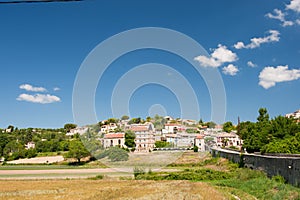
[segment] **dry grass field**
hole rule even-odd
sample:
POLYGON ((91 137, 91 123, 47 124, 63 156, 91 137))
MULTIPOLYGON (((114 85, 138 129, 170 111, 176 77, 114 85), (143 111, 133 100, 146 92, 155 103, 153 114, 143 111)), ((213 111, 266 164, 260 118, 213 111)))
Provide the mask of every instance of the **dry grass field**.
POLYGON ((70 199, 87 199, 85 200, 95 199, 99 200, 103 199, 108 200, 112 199, 127 200, 131 199, 150 200, 179 199, 191 200, 204 199, 215 200, 232 199, 206 183, 185 181, 148 181, 140 180, 142 181, 128 180, 29 180, 31 181, 23 180, 16 180, 10 181, 0 181, 0 199, 16 199, 14 200, 36 199, 40 200, 47 199, 62 199, 66 200, 70 199))

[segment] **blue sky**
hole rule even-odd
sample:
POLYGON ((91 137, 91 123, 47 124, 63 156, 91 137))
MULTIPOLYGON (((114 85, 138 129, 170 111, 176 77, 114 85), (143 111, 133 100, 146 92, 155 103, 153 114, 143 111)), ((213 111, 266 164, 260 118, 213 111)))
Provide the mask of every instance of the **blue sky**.
MULTIPOLYGON (((236 122, 239 115, 242 121, 256 120, 259 107, 266 107, 272 117, 292 112, 300 108, 299 98, 300 66, 300 1, 255 0, 243 1, 237 0, 185 1, 114 1, 87 0, 81 2, 59 3, 11 4, 0 4, 0 68, 1 72, 0 127, 4 128, 11 124, 20 127, 62 127, 65 123, 73 122, 72 107, 72 94, 74 81, 81 64, 91 50, 104 40, 114 35, 127 30, 144 27, 161 27, 176 30, 189 36, 203 46, 211 56, 196 57, 199 67, 219 69, 223 80, 227 98, 227 106, 226 121, 236 122)), ((201 117, 206 121, 210 121, 210 96, 202 77, 182 59, 175 55, 161 51, 148 49, 129 53, 116 60, 106 71, 99 83, 95 99, 96 112, 99 120, 111 117, 110 103, 113 87, 122 75, 137 65, 154 62, 172 66, 188 79, 198 97, 201 117)), ((179 103, 174 94, 167 88, 155 84, 142 86, 130 98, 130 113, 132 117, 147 117, 150 106, 158 104, 163 105, 168 114, 176 117, 180 116, 179 103)))

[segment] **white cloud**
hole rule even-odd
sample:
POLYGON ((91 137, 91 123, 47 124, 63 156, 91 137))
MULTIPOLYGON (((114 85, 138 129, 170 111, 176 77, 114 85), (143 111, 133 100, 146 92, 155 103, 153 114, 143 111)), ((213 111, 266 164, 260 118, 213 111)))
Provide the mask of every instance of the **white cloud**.
POLYGON ((53 90, 55 91, 59 91, 61 89, 58 87, 54 87, 53 90))
POLYGON ((229 66, 223 67, 223 70, 222 70, 224 74, 233 76, 237 74, 238 70, 239 71, 237 67, 232 64, 227 65, 229 66))
POLYGON ((203 56, 203 55, 195 57, 194 60, 198 61, 202 67, 218 67, 225 63, 229 62, 233 62, 237 60, 238 59, 237 55, 227 48, 226 46, 219 44, 217 49, 216 49, 212 52, 210 57, 203 56))
POLYGON ((19 101, 26 101, 34 103, 47 104, 56 102, 60 102, 61 101, 59 97, 53 95, 47 94, 36 94, 34 95, 26 94, 22 93, 24 94, 20 94, 17 99, 19 101))
POLYGON ((299 26, 300 24, 300 19, 297 19, 296 22, 299 26))
POLYGON ((237 49, 241 49, 244 48, 249 49, 253 49, 259 47, 260 47, 260 45, 264 43, 277 42, 279 41, 280 37, 279 38, 280 33, 278 31, 274 30, 269 30, 270 35, 266 36, 267 37, 254 38, 250 39, 251 43, 250 43, 246 45, 242 42, 238 42, 233 46, 237 49))
POLYGON ((294 25, 294 22, 286 20, 285 18, 286 14, 282 12, 282 11, 278 9, 274 9, 274 15, 271 13, 267 13, 266 16, 267 17, 271 19, 276 19, 282 22, 282 26, 287 27, 285 26, 290 26, 294 25))
POLYGON ((47 90, 45 88, 41 87, 35 87, 29 84, 23 84, 18 87, 21 89, 23 89, 27 91, 36 92, 46 92, 47 90))
POLYGON ((263 88, 267 89, 276 85, 276 83, 280 82, 284 82, 289 81, 296 80, 300 78, 300 69, 293 69, 289 70, 287 65, 285 66, 280 66, 274 67, 270 66, 266 67, 260 72, 259 79, 259 86, 260 84, 263 88))
POLYGON ((252 61, 248 61, 247 64, 249 67, 257 67, 257 64, 253 63, 252 61))
POLYGON ((290 5, 289 3, 286 7, 286 9, 294 10, 293 11, 300 13, 300 0, 291 0, 290 5))

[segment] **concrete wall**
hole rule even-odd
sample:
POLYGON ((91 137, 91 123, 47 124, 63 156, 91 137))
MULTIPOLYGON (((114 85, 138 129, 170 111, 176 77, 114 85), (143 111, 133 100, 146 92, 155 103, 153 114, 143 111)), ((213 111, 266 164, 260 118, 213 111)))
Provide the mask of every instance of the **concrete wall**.
POLYGON ((300 187, 300 157, 267 156, 250 154, 241 154, 238 152, 231 151, 220 149, 211 149, 210 151, 213 157, 219 156, 227 159, 235 163, 239 163, 243 165, 248 168, 262 170, 267 173, 268 177, 271 177, 277 175, 284 177, 287 182, 295 186, 300 187))

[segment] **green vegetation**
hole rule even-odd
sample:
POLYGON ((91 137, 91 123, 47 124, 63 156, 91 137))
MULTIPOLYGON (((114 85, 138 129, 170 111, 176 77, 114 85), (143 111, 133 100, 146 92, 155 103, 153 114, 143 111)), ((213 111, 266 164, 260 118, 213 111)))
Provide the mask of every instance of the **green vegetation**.
POLYGON ((80 140, 72 140, 70 143, 69 152, 64 155, 66 159, 67 158, 73 158, 77 159, 78 163, 80 163, 81 159, 85 157, 90 156, 90 152, 86 150, 86 149, 83 144, 80 140))
POLYGON ((78 126, 75 124, 69 123, 64 125, 64 130, 65 128, 66 132, 68 132, 72 129, 76 128, 78 126))
POLYGON ((102 174, 98 175, 94 176, 96 177, 91 177, 87 179, 89 180, 102 180, 104 177, 104 175, 100 175, 102 174))
POLYGON ((36 156, 40 153, 47 152, 51 152, 68 151, 69 147, 70 137, 66 136, 66 131, 64 128, 58 129, 50 129, 32 128, 22 129, 14 128, 13 126, 9 126, 10 132, 7 132, 4 130, 0 132, 0 157, 4 157, 6 161, 14 160, 21 158, 31 158, 36 156), (35 149, 26 149, 25 146, 29 142, 35 142, 35 149))
POLYGON ((244 141, 243 148, 246 148, 249 153, 255 152, 270 153, 290 153, 295 154, 300 153, 300 124, 294 119, 281 116, 276 117, 273 119, 269 119, 269 115, 266 108, 260 108, 259 111, 259 115, 256 123, 250 122, 241 122, 238 128, 238 133, 244 141))
POLYGON ((136 145, 134 139, 135 141, 135 137, 136 137, 134 132, 129 130, 130 131, 126 131, 125 134, 125 145, 129 148, 134 148, 135 146, 136 145))
POLYGON ((157 141, 156 140, 155 145, 156 148, 160 148, 169 147, 171 144, 169 142, 163 141, 157 141))
POLYGON ((109 158, 111 162, 126 161, 128 160, 129 156, 127 151, 118 147, 110 147, 110 148, 102 152, 96 156, 98 159, 102 159, 103 158, 108 157, 108 160, 109 158))
POLYGON ((229 122, 225 122, 223 125, 223 131, 229 133, 233 130, 234 130, 235 127, 233 126, 232 122, 228 121, 229 122))
POLYGON ((134 174, 136 180, 154 180, 158 181, 163 180, 185 180, 206 182, 218 188, 226 193, 239 197, 239 199, 285 199, 296 200, 300 198, 300 189, 284 183, 284 179, 280 176, 275 176, 270 180, 263 172, 244 168, 239 168, 237 164, 232 163, 223 158, 206 158, 198 163, 191 163, 171 164, 172 168, 179 169, 179 171, 163 172, 156 172, 146 173, 143 171, 136 169, 134 174))

